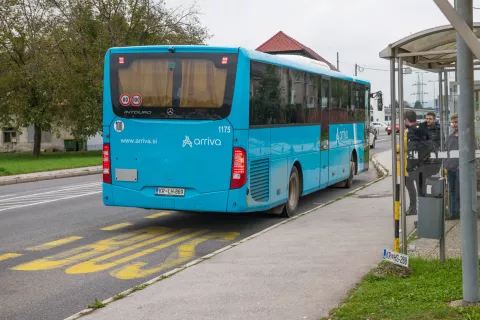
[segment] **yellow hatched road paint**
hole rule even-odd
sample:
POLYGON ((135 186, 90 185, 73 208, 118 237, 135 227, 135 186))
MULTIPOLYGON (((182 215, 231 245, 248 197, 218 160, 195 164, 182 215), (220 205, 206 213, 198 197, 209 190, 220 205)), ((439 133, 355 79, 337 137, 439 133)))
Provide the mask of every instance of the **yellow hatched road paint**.
POLYGON ((47 250, 63 245, 74 242, 83 238, 83 237, 76 236, 73 236, 57 240, 43 244, 36 246, 28 248, 25 250, 32 251, 42 251, 47 250))
POLYGON ((0 256, 0 261, 2 261, 15 258, 18 257, 23 256, 23 254, 13 253, 6 253, 1 255, 0 256))
POLYGON ((131 250, 163 240, 166 237, 158 237, 158 235, 163 234, 171 230, 170 228, 162 227, 152 227, 125 233, 120 235, 98 241, 94 243, 72 249, 50 256, 39 259, 13 267, 11 270, 28 271, 49 270, 74 264, 106 253, 124 248, 131 250))
POLYGON ((196 255, 196 246, 210 239, 219 238, 224 241, 233 241, 241 234, 237 232, 216 232, 199 237, 179 246, 177 250, 168 256, 164 262, 156 266, 154 266, 148 269, 141 269, 148 263, 140 262, 131 264, 112 271, 110 274, 115 277, 122 280, 143 278, 183 263, 195 257, 196 255))
MULTIPOLYGON (((200 230, 175 239, 170 241, 136 253, 117 260, 109 263, 97 264, 100 262, 108 259, 112 257, 117 256, 133 249, 132 247, 123 249, 88 261, 86 261, 68 268, 65 272, 68 274, 82 274, 96 272, 105 270, 146 255, 165 248, 195 237, 200 235, 209 231, 210 230, 200 230)), ((166 238, 173 236, 185 231, 184 229, 178 231, 172 232, 164 236, 166 238)))
POLYGON ((101 230, 106 231, 110 231, 117 230, 130 226, 134 225, 131 223, 125 222, 127 223, 121 223, 107 227, 101 228, 101 230))
POLYGON ((165 212, 161 212, 154 214, 153 214, 149 216, 144 217, 144 218, 149 219, 153 219, 164 216, 168 215, 172 212, 163 211, 165 212))

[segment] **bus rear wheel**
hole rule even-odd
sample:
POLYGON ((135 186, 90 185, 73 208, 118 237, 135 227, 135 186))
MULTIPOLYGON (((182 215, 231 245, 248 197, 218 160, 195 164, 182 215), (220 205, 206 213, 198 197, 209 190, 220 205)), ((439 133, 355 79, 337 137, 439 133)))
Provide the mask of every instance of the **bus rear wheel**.
POLYGON ((356 165, 354 158, 352 156, 350 163, 350 172, 348 178, 336 184, 337 187, 344 188, 351 188, 351 186, 352 186, 355 173, 355 169, 356 165))
POLYGON ((282 215, 286 217, 293 217, 296 213, 298 206, 300 195, 301 190, 300 189, 301 184, 300 183, 300 176, 297 167, 293 166, 290 176, 289 180, 288 191, 288 197, 287 202, 284 207, 282 215))

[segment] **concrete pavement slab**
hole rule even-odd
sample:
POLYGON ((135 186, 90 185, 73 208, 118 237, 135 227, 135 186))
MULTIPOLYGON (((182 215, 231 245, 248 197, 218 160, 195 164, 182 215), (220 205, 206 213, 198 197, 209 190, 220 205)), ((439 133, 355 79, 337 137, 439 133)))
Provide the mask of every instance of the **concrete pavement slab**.
POLYGON ((375 197, 361 197, 361 195, 391 193, 391 179, 386 178, 354 194, 272 229, 226 251, 147 287, 86 316, 81 319, 277 319, 318 319, 325 316, 347 296, 347 292, 371 269, 381 261, 384 248, 392 248, 393 242, 392 198, 387 196, 375 197))

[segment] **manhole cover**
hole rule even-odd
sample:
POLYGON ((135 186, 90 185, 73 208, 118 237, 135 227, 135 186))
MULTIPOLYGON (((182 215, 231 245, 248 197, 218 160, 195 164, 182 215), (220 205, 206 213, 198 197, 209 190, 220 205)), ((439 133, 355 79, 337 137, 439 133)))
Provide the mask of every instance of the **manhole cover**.
POLYGON ((388 197, 392 197, 392 194, 366 194, 364 195, 358 195, 357 198, 379 198, 388 197))

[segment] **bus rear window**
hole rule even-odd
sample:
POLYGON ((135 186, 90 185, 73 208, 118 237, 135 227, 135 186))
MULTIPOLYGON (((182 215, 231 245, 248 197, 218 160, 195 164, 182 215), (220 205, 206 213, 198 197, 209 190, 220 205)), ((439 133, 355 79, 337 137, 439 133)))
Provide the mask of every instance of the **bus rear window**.
POLYGON ((115 54, 111 56, 110 73, 112 103, 115 114, 122 117, 137 118, 168 118, 191 119, 222 119, 229 115, 232 103, 237 63, 237 55, 233 54, 199 53, 139 53, 137 54, 115 54))

